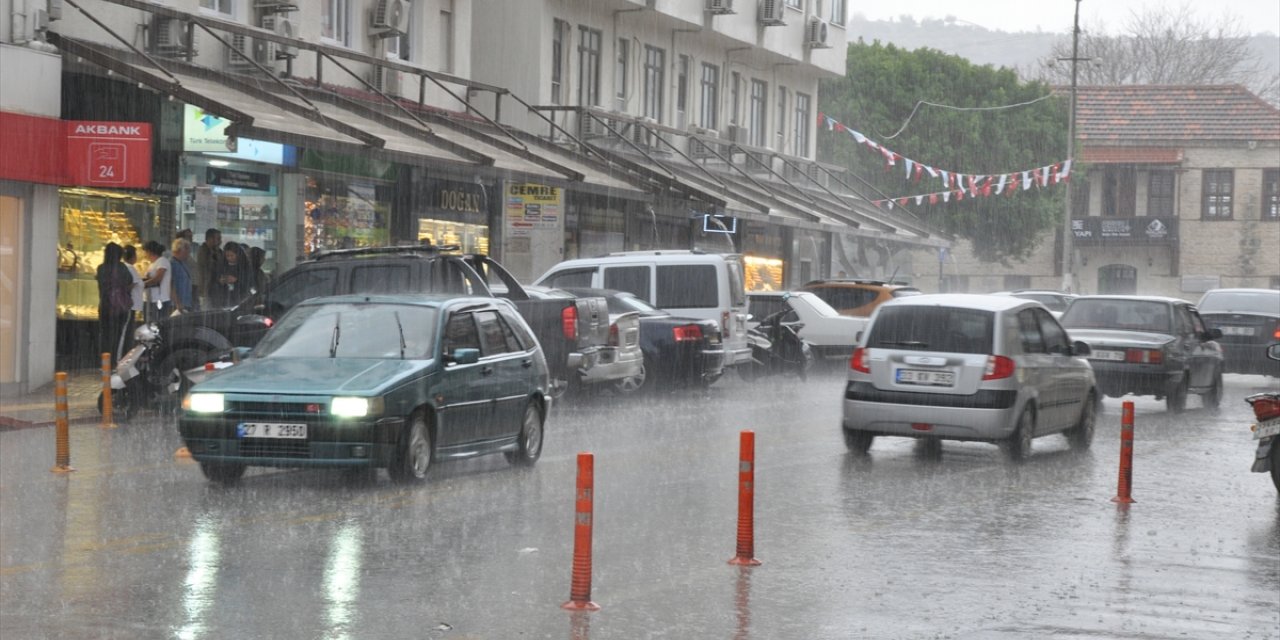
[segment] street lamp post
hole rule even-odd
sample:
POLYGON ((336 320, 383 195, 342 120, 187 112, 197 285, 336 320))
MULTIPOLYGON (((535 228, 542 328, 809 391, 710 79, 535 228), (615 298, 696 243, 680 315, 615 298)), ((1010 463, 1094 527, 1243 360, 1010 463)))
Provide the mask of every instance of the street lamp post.
MULTIPOLYGON (((1079 57, 1079 14, 1081 0, 1075 0, 1075 7, 1073 29, 1071 65, 1071 82, 1069 123, 1067 147, 1067 160, 1073 160, 1077 104, 1078 62, 1086 59, 1079 57)), ((1072 196, 1072 189, 1068 183, 1065 198, 1065 207, 1062 231, 1062 290, 1066 292, 1074 292, 1074 275, 1072 215, 1073 211, 1072 196)))

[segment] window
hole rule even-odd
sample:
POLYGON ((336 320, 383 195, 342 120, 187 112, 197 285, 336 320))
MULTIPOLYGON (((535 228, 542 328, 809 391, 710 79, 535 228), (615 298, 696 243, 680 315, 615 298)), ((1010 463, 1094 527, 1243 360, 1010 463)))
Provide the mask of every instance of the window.
POLYGON ((797 9, 800 9, 802 5, 802 0, 785 0, 786 6, 797 9))
POLYGON ((269 291, 266 305, 269 315, 277 317, 300 302, 309 298, 335 294, 338 277, 337 269, 309 269, 284 279, 269 291))
POLYGON ((526 351, 537 348, 538 344, 536 338, 531 334, 526 325, 514 309, 504 306, 498 310, 503 319, 506 330, 514 334, 519 343, 519 348, 513 348, 512 351, 526 351))
POLYGON ((643 86, 643 115, 661 122, 664 100, 665 50, 646 45, 645 52, 643 86))
POLYGON ((1033 309, 1024 309, 1017 314, 1017 321, 1023 352, 1030 354, 1046 353, 1045 343, 1040 331, 1040 327, 1033 309))
POLYGON ((1268 169, 1263 171, 1261 220, 1280 220, 1280 169, 1268 169))
POLYGON ((600 30, 580 27, 578 83, 578 101, 580 106, 600 106, 600 82, 601 60, 602 34, 600 30))
POLYGON ((1169 169, 1149 172, 1147 214, 1149 216, 1170 216, 1174 214, 1174 195, 1175 173, 1169 169))
POLYGON ((830 23, 842 26, 846 24, 847 7, 846 6, 847 0, 831 0, 831 14, 830 23))
POLYGON ((777 122, 776 133, 776 142, 774 149, 780 151, 784 150, 786 132, 787 98, 787 88, 779 86, 777 91, 778 97, 777 122))
POLYGON ((562 104, 562 98, 564 63, 564 52, 566 35, 569 28, 568 23, 562 20, 556 19, 553 22, 551 77, 551 103, 556 104, 562 104))
POLYGON ((1071 210, 1073 218, 1083 218, 1089 216, 1090 187, 1087 177, 1083 176, 1079 179, 1075 179, 1074 174, 1069 184, 1071 191, 1071 210))
POLYGON ((748 123, 750 135, 749 144, 759 147, 765 146, 767 139, 767 85, 764 81, 753 79, 751 83, 748 123))
POLYGON ((900 306, 881 308, 879 317, 871 328, 867 346, 874 348, 962 353, 988 354, 992 352, 992 338, 994 322, 994 314, 988 311, 938 306, 900 306), (939 327, 946 327, 946 331, 939 331, 939 327))
POLYGON ((1033 310, 1040 326, 1040 331, 1044 339, 1046 349, 1050 354, 1061 355, 1070 355, 1070 341, 1065 331, 1051 314, 1041 309, 1033 310))
POLYGON ((606 268, 604 272, 604 288, 629 292, 645 300, 650 300, 650 266, 629 266, 627 267, 614 267, 606 268))
POLYGON ((1103 199, 1102 216, 1120 216, 1127 217, 1136 215, 1136 170, 1132 167, 1113 167, 1105 170, 1103 174, 1103 199))
POLYGON ((233 13, 232 0, 200 0, 200 8, 207 9, 229 15, 233 13))
POLYGON ((445 354, 452 354, 455 350, 463 348, 480 349, 480 338, 471 313, 456 313, 451 315, 447 324, 443 344, 443 350, 445 354))
POLYGON ((496 311, 480 311, 475 313, 475 317, 478 322, 482 346, 482 352, 484 356, 491 356, 506 353, 510 350, 503 329, 496 311))
POLYGON ((629 58, 629 41, 621 38, 617 40, 615 55, 615 72, 614 79, 616 96, 619 98, 626 98, 628 94, 627 89, 629 80, 628 76, 629 58))
POLYGON ((594 267, 585 269, 568 270, 555 273, 539 284, 555 288, 588 288, 592 286, 592 281, 595 271, 594 267))
POLYGON ((452 0, 441 0, 441 7, 439 23, 438 52, 438 58, 440 65, 439 70, 448 73, 453 73, 455 68, 454 61, 454 38, 453 5, 452 0))
POLYGON ((775 313, 790 309, 780 296, 769 296, 753 296, 749 297, 749 303, 748 312, 752 317, 752 322, 757 322, 766 318, 775 313))
POLYGON ((1030 288, 1031 278, 1027 275, 1005 275, 1003 278, 1003 288, 1007 290, 1017 290, 1030 288))
POLYGON ((797 92, 795 98, 795 114, 793 147, 795 155, 799 157, 807 157, 809 153, 810 128, 812 117, 810 113, 810 95, 797 92))
POLYGON ((409 269, 407 265, 381 265, 379 266, 359 266, 352 269, 350 277, 350 292, 355 293, 402 293, 410 291, 409 274, 409 269))
POLYGON ((1232 215, 1233 181, 1233 170, 1203 170, 1203 190, 1202 217, 1209 219, 1230 219, 1232 215))
POLYGON ((728 120, 730 124, 738 124, 740 115, 740 92, 741 78, 740 73, 735 71, 731 73, 730 91, 731 95, 731 108, 728 120))
POLYGON ((702 63, 700 104, 701 112, 699 124, 706 129, 714 130, 718 129, 718 107, 719 67, 708 63, 702 63))
POLYGON ((690 62, 689 56, 685 55, 679 55, 677 65, 676 110, 682 117, 687 113, 689 86, 690 62))
POLYGON ((350 14, 349 0, 320 0, 321 12, 321 37, 330 40, 336 41, 344 45, 349 42, 350 14))
POLYGON ((718 290, 716 269, 714 265, 668 265, 657 267, 657 293, 655 304, 658 308, 667 309, 694 308, 714 308, 718 306, 718 290))

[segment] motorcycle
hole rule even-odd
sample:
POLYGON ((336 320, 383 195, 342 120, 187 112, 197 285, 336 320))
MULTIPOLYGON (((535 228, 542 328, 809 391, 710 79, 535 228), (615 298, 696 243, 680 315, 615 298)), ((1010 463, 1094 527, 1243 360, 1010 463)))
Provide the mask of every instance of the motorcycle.
MULTIPOLYGON (((183 386, 183 376, 177 367, 167 358, 161 362, 156 362, 157 355, 163 351, 163 346, 160 331, 154 323, 138 325, 133 334, 135 344, 117 363, 116 369, 110 377, 113 411, 127 420, 131 418, 144 406, 152 406, 162 411, 175 409, 183 386)), ((100 391, 97 402, 99 413, 103 411, 103 395, 100 391)))
MULTIPOLYGON (((1280 392, 1266 392, 1248 396, 1245 399, 1252 407, 1258 422, 1252 426, 1253 439, 1258 440, 1254 461, 1251 468, 1253 472, 1269 472, 1276 489, 1280 492, 1280 392)), ((1280 344, 1274 344, 1267 348, 1267 357, 1274 360, 1280 360, 1280 344)))
POLYGON ((752 351, 752 362, 739 367, 739 374, 744 380, 751 381, 763 376, 782 374, 794 374, 802 380, 807 380, 807 375, 814 361, 811 345, 800 337, 798 332, 803 327, 803 323, 783 321, 784 316, 790 311, 784 310, 767 316, 757 325, 747 330, 747 339, 752 351))

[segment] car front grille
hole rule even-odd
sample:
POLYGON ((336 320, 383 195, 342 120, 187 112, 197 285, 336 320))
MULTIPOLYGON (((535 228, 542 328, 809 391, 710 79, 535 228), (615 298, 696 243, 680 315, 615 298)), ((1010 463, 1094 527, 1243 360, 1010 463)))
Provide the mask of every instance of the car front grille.
POLYGON ((239 455, 245 457, 272 458, 310 458, 311 454, 309 444, 307 440, 251 438, 247 438, 239 441, 239 455))

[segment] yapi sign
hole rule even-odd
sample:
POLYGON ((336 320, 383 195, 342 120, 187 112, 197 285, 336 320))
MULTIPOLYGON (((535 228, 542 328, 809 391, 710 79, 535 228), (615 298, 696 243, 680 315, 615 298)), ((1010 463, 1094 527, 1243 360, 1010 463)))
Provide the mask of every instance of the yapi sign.
POLYGON ((71 185, 123 188, 148 188, 151 184, 152 152, 152 132, 150 123, 94 121, 65 121, 67 177, 71 185))

